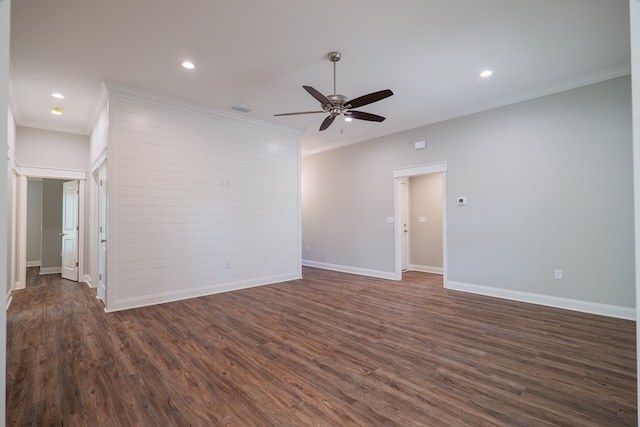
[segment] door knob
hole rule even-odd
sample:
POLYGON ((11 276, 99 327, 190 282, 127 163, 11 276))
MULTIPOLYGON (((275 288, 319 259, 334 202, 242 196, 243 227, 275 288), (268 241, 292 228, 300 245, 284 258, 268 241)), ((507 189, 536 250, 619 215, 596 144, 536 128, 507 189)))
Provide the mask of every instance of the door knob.
POLYGON ((59 233, 59 236, 64 236, 67 234, 63 233, 59 233))
POLYGON ((103 239, 99 242, 102 243, 106 243, 107 240, 105 239, 103 239))

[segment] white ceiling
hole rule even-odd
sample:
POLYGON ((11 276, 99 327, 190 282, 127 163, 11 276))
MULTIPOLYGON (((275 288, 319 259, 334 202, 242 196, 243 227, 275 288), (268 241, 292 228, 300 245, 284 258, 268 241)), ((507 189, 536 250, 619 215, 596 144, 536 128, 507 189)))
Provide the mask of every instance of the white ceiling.
POLYGON ((101 80, 109 80, 241 114, 230 109, 234 105, 250 108, 249 117, 304 130, 303 153, 308 153, 350 143, 625 74, 630 72, 628 0, 325 0, 321 2, 294 0, 16 0, 12 1, 11 56, 11 77, 14 114, 18 125, 89 134, 101 99, 101 80), (337 92, 352 98, 389 87, 396 95, 359 109, 387 117, 384 123, 336 120, 326 132, 317 131, 325 115, 321 114, 273 118, 274 113, 317 110, 320 106, 301 86, 309 84, 325 94, 332 93, 332 64, 325 55, 335 49, 344 54, 337 66, 337 92), (189 72, 179 65, 185 58, 193 61, 197 68, 189 72), (489 79, 480 79, 477 74, 487 67, 495 72, 489 79), (48 112, 51 106, 63 106, 65 113, 58 117, 48 112), (63 93, 66 99, 59 101, 50 96, 55 90, 63 93))

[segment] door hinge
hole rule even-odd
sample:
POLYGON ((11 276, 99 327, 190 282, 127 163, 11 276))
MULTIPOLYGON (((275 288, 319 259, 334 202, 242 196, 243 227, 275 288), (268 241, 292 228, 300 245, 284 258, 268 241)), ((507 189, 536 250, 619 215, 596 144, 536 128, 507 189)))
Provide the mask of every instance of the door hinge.
POLYGON ((98 279, 101 280, 102 280, 102 276, 100 273, 98 279))
POLYGON ((79 262, 76 262, 76 267, 79 267, 79 262))
POLYGON ((76 226, 76 230, 79 231, 79 226, 80 225, 76 226))
POLYGON ((102 186, 103 186, 103 181, 101 178, 99 181, 99 185, 102 186))

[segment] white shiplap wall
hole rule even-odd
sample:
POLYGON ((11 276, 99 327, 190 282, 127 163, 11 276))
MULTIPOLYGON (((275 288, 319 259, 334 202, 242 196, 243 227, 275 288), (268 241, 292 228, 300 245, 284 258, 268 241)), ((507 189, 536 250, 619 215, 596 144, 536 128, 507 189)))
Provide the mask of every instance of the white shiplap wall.
POLYGON ((299 135, 292 130, 108 83, 110 116, 107 151, 108 201, 107 310, 111 311, 187 298, 236 289, 294 279, 301 277, 300 223, 300 158, 299 135))

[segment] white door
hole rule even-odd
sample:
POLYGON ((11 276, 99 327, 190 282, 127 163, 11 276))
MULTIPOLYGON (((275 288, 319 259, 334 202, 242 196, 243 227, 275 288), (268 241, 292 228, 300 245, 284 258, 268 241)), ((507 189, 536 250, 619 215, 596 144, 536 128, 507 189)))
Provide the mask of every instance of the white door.
POLYGON ((401 221, 399 225, 400 227, 402 258, 402 271, 408 270, 409 266, 409 255, 410 251, 409 240, 409 178, 403 178, 400 183, 400 194, 401 202, 400 206, 401 212, 401 221))
POLYGON ((98 171, 98 175, 97 179, 98 185, 98 285, 97 296, 102 302, 106 304, 106 261, 107 241, 106 218, 107 207, 106 204, 106 164, 104 161, 98 171))
POLYGON ((62 235, 62 278, 78 281, 78 211, 79 185, 79 181, 69 181, 63 183, 63 196, 62 235))

